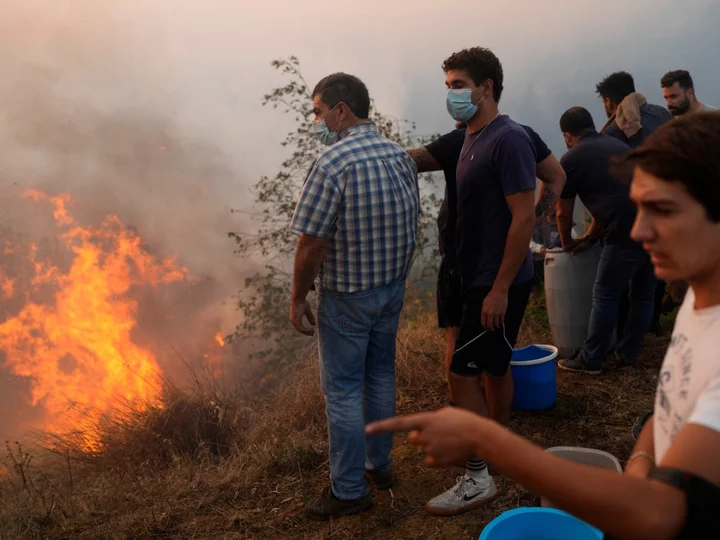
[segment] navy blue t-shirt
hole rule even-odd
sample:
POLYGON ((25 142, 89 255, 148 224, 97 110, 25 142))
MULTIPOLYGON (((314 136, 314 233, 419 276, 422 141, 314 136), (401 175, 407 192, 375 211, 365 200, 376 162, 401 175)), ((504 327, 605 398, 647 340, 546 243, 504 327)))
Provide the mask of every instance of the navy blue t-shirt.
MULTIPOLYGON (((457 192, 457 254, 464 288, 478 286, 492 286, 502 263, 508 232, 513 219, 505 197, 524 191, 534 191, 536 186, 536 154, 530 135, 519 125, 504 115, 498 117, 479 132, 466 135, 456 172, 457 192)), ((527 253, 513 284, 520 284, 532 279, 534 274, 532 257, 528 244, 527 253)))
POLYGON ((563 155, 560 162, 566 174, 566 183, 560 199, 574 199, 577 195, 602 229, 606 243, 621 243, 630 241, 630 233, 636 214, 636 210, 629 197, 629 185, 614 176, 610 170, 611 158, 628 153, 631 149, 628 145, 611 136, 592 133, 581 138, 579 143, 563 155))
POLYGON ((644 142, 647 137, 663 124, 673 118, 671 114, 666 108, 652 104, 646 104, 640 108, 640 119, 642 127, 641 131, 630 139, 621 131, 616 122, 614 122, 603 131, 603 134, 611 136, 621 141, 626 144, 631 148, 635 148, 644 142))
MULTIPOLYGON (((440 253, 450 264, 457 264, 456 246, 457 195, 456 188, 456 173, 457 165, 463 145, 465 141, 466 127, 446 133, 425 147, 442 168, 446 182, 444 198, 440 207, 437 220, 439 233, 439 245, 440 253)), ((536 163, 540 163, 550 156, 552 152, 544 141, 531 127, 520 124, 530 137, 535 150, 536 158, 536 163)))

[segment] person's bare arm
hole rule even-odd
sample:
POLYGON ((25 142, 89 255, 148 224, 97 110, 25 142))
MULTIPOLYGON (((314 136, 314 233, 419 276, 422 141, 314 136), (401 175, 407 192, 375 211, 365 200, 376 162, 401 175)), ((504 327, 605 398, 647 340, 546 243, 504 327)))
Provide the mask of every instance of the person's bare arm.
POLYGON ((603 232, 601 227, 600 227, 595 219, 596 218, 592 218, 591 222, 584 236, 584 239, 592 239, 597 240, 601 238, 603 232))
POLYGON ((561 242, 564 249, 569 249, 576 243, 572 237, 573 214, 574 212, 575 198, 569 198, 558 200, 556 217, 558 229, 561 242))
POLYGON ((483 302, 482 318, 481 323, 485 328, 498 329, 504 321, 508 300, 508 292, 525 258, 532 235, 535 222, 534 211, 534 192, 529 190, 506 196, 508 207, 512 215, 512 220, 508 232, 501 264, 491 290, 483 302))
POLYGON ((632 461, 628 463, 625 469, 625 474, 631 475, 641 478, 646 478, 649 471, 655 464, 654 458, 655 454, 654 449, 654 422, 651 416, 646 422, 637 440, 630 457, 632 461))
MULTIPOLYGON (((687 515, 686 496, 681 490, 658 481, 627 474, 622 474, 578 463, 555 456, 503 428, 491 420, 452 407, 433 412, 382 421, 368 426, 368 434, 392 431, 411 431, 408 441, 425 449, 429 466, 445 467, 473 456, 487 460, 507 477, 521 484, 534 494, 548 498, 556 506, 595 526, 615 538, 631 540, 639 539, 669 540, 675 538, 683 526, 687 515)), ((659 465, 695 474, 720 487, 720 432, 698 425, 690 424, 683 428, 659 465)))
POLYGON ((503 255, 503 259, 493 286, 502 290, 507 291, 514 280, 525 258, 534 226, 534 208, 533 201, 534 193, 530 191, 524 191, 507 196, 506 200, 512 216, 512 220, 508 233, 503 255))
MULTIPOLYGON (((662 483, 628 474, 624 475, 580 464, 554 456, 520 437, 502 429, 491 448, 486 441, 478 441, 477 455, 485 458, 507 476, 521 484, 533 493, 548 498, 556 506, 599 528, 604 532, 619 539, 636 540, 651 538, 658 540, 675 538, 683 526, 686 515, 685 494, 680 490, 662 483)), ((695 449, 687 448, 683 457, 674 466, 685 470, 697 457, 711 464, 717 454, 710 456, 702 449, 708 441, 697 441, 695 449)), ((713 451, 720 452, 720 436, 713 451)), ((679 439, 676 446, 683 446, 679 439)), ((714 479, 720 484, 720 476, 714 479)))
POLYGON ((416 148, 410 149, 407 152, 417 165, 418 173, 431 172, 441 170, 441 166, 428 150, 426 147, 420 147, 416 148))
POLYGON ((537 164, 536 175, 541 182, 539 187, 537 200, 535 206, 535 217, 541 218, 551 213, 554 209, 566 183, 566 176, 565 172, 560 164, 552 153, 547 158, 537 164))
POLYGON ((302 322, 303 317, 307 316, 309 322, 314 325, 315 320, 306 298, 322 264, 325 248, 329 239, 316 237, 304 233, 299 236, 296 252, 293 276, 290 319, 293 325, 298 331, 307 335, 311 335, 315 332, 310 328, 305 327, 302 322))

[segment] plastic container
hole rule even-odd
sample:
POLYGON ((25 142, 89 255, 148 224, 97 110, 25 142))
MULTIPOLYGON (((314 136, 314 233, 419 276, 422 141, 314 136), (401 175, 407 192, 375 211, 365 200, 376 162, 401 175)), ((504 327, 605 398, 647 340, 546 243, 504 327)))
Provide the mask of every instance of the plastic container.
POLYGON ((515 388, 514 392, 513 407, 516 410, 534 411, 547 409, 553 406, 557 399, 556 368, 555 359, 558 355, 558 349, 550 345, 531 345, 514 351, 511 360, 511 367, 515 388))
POLYGON ((582 347, 587 336, 592 305, 592 292, 602 251, 601 247, 595 246, 574 255, 559 248, 550 250, 546 254, 544 266, 544 281, 548 316, 554 344, 558 347, 560 358, 567 358, 582 347))
MULTIPOLYGON (((595 449, 577 447, 560 446, 547 449, 546 451, 554 454, 560 457, 584 464, 606 469, 613 470, 619 473, 623 472, 622 467, 617 458, 610 453, 595 449)), ((541 496, 541 507, 552 508, 553 504, 545 498, 541 496)))
POLYGON ((603 535, 601 531, 565 512, 556 509, 536 508, 519 508, 507 511, 500 515, 487 525, 478 540, 603 540, 603 535))

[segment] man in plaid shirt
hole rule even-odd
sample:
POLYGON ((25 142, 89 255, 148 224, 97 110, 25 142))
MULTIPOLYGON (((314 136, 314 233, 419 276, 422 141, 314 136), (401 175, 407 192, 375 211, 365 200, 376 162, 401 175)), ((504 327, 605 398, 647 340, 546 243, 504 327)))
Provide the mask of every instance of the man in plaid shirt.
POLYGON ((314 129, 319 140, 330 147, 317 158, 305 180, 290 228, 300 235, 295 259, 290 320, 299 332, 313 336, 314 329, 303 324, 304 316, 314 326, 315 320, 306 297, 315 280, 319 276, 318 326, 321 385, 325 396, 330 444, 331 485, 305 509, 308 517, 322 520, 365 511, 372 505, 364 473, 382 490, 392 486, 391 435, 365 437, 364 428, 367 423, 395 416, 395 342, 405 289, 405 279, 415 249, 419 204, 416 164, 401 147, 383 137, 369 120, 370 100, 366 86, 356 77, 338 72, 321 80, 313 91, 314 129))

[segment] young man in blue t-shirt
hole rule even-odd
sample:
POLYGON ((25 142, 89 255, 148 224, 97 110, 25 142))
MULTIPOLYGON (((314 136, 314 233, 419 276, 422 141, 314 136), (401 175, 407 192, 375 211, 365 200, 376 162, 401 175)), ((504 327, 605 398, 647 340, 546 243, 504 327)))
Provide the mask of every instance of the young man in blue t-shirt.
MULTIPOLYGON (((489 416, 506 425, 509 421, 513 394, 513 385, 509 364, 528 300, 534 271, 529 245, 535 221, 536 153, 528 133, 508 117, 499 113, 498 104, 503 88, 503 71, 499 60, 490 50, 476 47, 453 54, 443 64, 448 92, 447 109, 455 121, 466 123, 467 129, 456 172, 457 193, 456 252, 462 291, 462 319, 450 367, 449 382, 454 405, 484 416, 489 416)), ((429 513, 437 515, 455 515, 484 505, 496 497, 496 487, 484 461, 471 458, 467 463, 466 473, 453 488, 431 500, 426 507, 429 513)))
MULTIPOLYGON (((462 288, 457 259, 456 240, 457 202, 456 169, 465 142, 466 127, 464 122, 456 122, 456 129, 441 136, 425 146, 409 149, 408 153, 416 163, 419 173, 438 171, 443 171, 446 183, 444 196, 437 216, 439 248, 441 259, 437 282, 437 310, 439 327, 445 330, 446 340, 446 369, 449 370, 463 313, 462 288)), ((535 205, 536 227, 532 237, 536 242, 535 235, 542 236, 548 228, 547 222, 551 218, 555 224, 555 207, 566 181, 566 176, 562 167, 542 138, 529 126, 520 124, 530 137, 535 151, 536 159, 536 175, 540 182, 535 205)), ((560 247, 559 236, 556 245, 547 247, 560 247)), ((538 242, 545 245, 547 241, 543 239, 538 242)))

